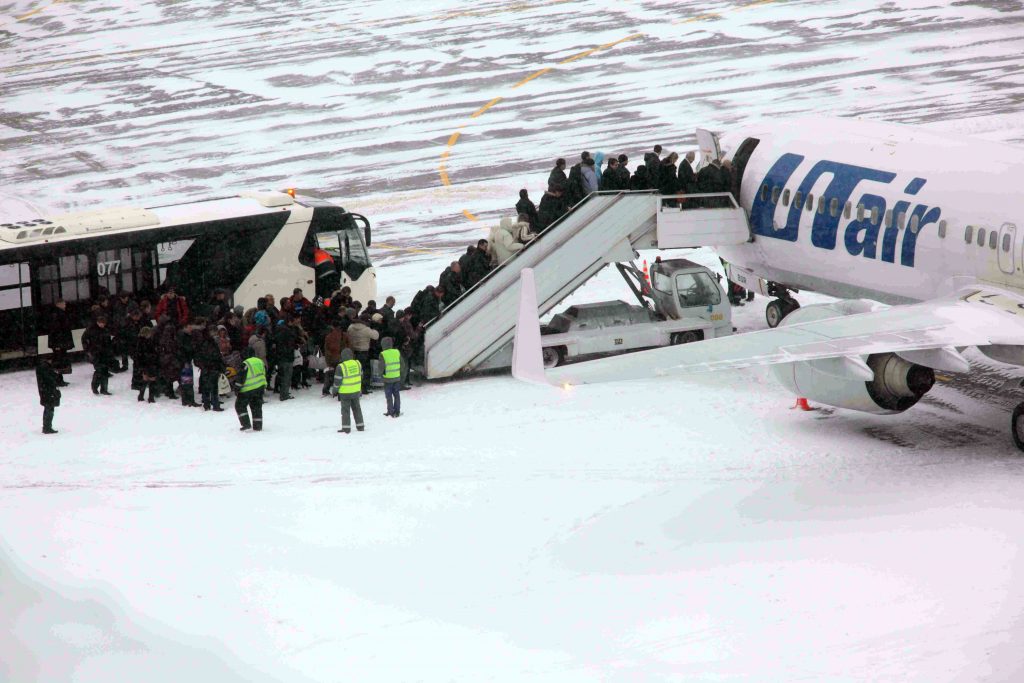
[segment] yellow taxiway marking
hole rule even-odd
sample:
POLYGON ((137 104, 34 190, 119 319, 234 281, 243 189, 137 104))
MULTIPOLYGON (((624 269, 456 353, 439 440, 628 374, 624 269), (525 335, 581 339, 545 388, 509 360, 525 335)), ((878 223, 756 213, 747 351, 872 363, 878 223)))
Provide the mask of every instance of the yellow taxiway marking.
MULTIPOLYGON (((623 43, 645 37, 647 33, 637 32, 614 41, 593 47, 570 56, 559 61, 556 65, 542 68, 521 79, 511 87, 518 88, 554 70, 556 66, 565 65, 615 47, 623 43)), ((438 169, 440 181, 444 187, 451 187, 452 183, 447 168, 447 163, 450 158, 452 149, 461 135, 464 124, 449 138, 446 148, 441 155, 441 159, 438 169)), ((673 21, 673 24, 691 23, 720 18, 722 13, 709 12, 687 18, 673 21)), ((504 99, 500 96, 494 98, 479 108, 470 115, 469 119, 477 119, 504 99)), ((771 3, 779 0, 753 0, 751 1, 722 11, 722 12, 735 11, 771 3)), ((468 220, 475 221, 480 219, 465 208, 462 212, 468 220)))

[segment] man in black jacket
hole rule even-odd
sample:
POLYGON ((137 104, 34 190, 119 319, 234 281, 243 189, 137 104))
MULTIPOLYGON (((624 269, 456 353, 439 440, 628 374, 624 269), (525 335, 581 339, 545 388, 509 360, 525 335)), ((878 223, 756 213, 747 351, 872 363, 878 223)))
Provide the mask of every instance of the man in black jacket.
POLYGON ((515 207, 517 214, 525 214, 528 218, 531 232, 538 233, 538 211, 536 206, 529 197, 527 189, 521 189, 519 195, 520 198, 515 207))
POLYGON ((591 157, 588 151, 581 152, 581 161, 573 166, 570 170, 564 195, 568 207, 572 207, 584 198, 587 194, 582 173, 582 167, 591 157))
POLYGON ((277 322, 273 336, 274 358, 277 365, 277 384, 280 402, 293 398, 290 393, 296 343, 296 333, 292 325, 282 319, 277 322))
POLYGON ((538 232, 544 230, 564 215, 567 209, 565 200, 562 191, 554 186, 550 186, 541 199, 540 206, 538 212, 538 232))
POLYGON ((644 164, 647 170, 647 180, 650 187, 656 189, 660 187, 660 180, 659 173, 661 162, 660 155, 663 147, 659 144, 654 146, 653 152, 647 152, 644 156, 644 164))
POLYGON ((679 164, 678 171, 678 180, 679 192, 685 194, 691 194, 696 192, 696 176, 693 170, 692 164, 695 158, 695 153, 692 151, 688 151, 684 158, 679 164))
MULTIPOLYGON (((491 270, 490 262, 489 245, 486 239, 479 240, 475 249, 471 254, 467 254, 467 262, 468 267, 463 270, 465 285, 468 289, 484 278, 491 270)), ((415 308, 412 314, 416 315, 415 308)))
POLYGON ((219 380, 226 367, 217 342, 215 339, 216 327, 209 326, 203 335, 195 351, 195 360, 201 372, 199 381, 199 385, 204 411, 208 411, 212 408, 216 413, 224 410, 220 407, 219 389, 219 380))
POLYGON ((55 370, 49 357, 42 356, 37 359, 36 372, 37 385, 40 398, 40 404, 44 407, 42 434, 56 434, 57 430, 53 429, 52 423, 56 407, 60 405, 61 392, 58 387, 60 376, 55 370))
POLYGON ((116 363, 112 336, 107 328, 107 321, 106 316, 101 314, 85 332, 82 339, 83 346, 94 368, 91 386, 93 394, 112 395, 108 390, 108 383, 112 368, 116 363))
POLYGON ((441 275, 439 281, 439 285, 444 291, 444 295, 443 302, 445 307, 449 306, 465 292, 465 288, 459 262, 453 261, 447 269, 441 275))
MULTIPOLYGON (((66 359, 66 353, 74 347, 74 343, 72 335, 73 326, 71 318, 66 309, 66 304, 63 299, 59 299, 55 302, 50 321, 48 332, 48 344, 53 353, 52 367, 60 374, 70 373, 70 364, 66 359)), ((58 386, 67 386, 66 382, 61 377, 58 386)))
POLYGON ((558 158, 556 162, 555 166, 549 175, 548 182, 548 186, 554 186, 564 190, 567 184, 568 180, 565 172, 566 162, 564 158, 558 158))

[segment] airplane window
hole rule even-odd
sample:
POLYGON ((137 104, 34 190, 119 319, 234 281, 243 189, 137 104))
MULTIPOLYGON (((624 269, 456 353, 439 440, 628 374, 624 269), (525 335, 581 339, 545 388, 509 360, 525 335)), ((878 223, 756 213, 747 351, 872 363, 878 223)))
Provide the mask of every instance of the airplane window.
POLYGON ((1004 234, 1002 241, 1002 250, 1005 252, 1009 252, 1011 247, 1011 238, 1009 234, 1004 234))
POLYGON ((998 236, 995 230, 991 230, 989 236, 989 245, 990 249, 995 250, 997 246, 998 236))
POLYGON ((920 220, 919 221, 919 216, 916 214, 912 216, 910 223, 910 231, 916 234, 918 232, 920 220))
POLYGON ((818 200, 817 209, 817 213, 820 215, 824 215, 825 211, 825 199, 823 196, 819 196, 818 200))
POLYGON ((846 219, 849 219, 851 216, 852 202, 848 201, 847 201, 845 205, 845 209, 844 214, 846 219))
POLYGON ((838 217, 839 211, 839 203, 838 198, 833 198, 830 202, 829 208, 831 217, 838 217))
POLYGON ((772 191, 772 200, 771 200, 773 204, 777 204, 779 200, 780 190, 781 189, 779 186, 775 186, 772 191))
POLYGON ((806 207, 808 212, 812 212, 814 208, 814 198, 813 194, 809 193, 806 199, 806 207))
POLYGON ((984 246, 985 242, 985 238, 986 230, 983 228, 979 228, 977 234, 977 246, 984 246))
POLYGON ((972 242, 973 236, 973 226, 969 225, 965 227, 965 242, 969 244, 972 242))
POLYGON ((763 184, 761 188, 761 202, 767 201, 768 196, 769 188, 767 184, 763 184))
POLYGON ((890 228, 894 226, 892 209, 885 212, 885 224, 890 228))
POLYGON ((783 193, 783 203, 784 207, 789 205, 790 197, 790 190, 786 189, 783 193))
POLYGON ((801 192, 797 191, 794 198, 794 204, 798 210, 802 210, 803 206, 803 196, 801 192))
POLYGON ((897 223, 899 231, 905 229, 905 212, 900 212, 897 216, 897 223))
POLYGON ((861 203, 857 205, 857 221, 864 221, 865 206, 861 203))
POLYGON ((945 238, 947 229, 947 220, 941 220, 939 224, 938 231, 938 236, 941 238, 945 238))
POLYGON ((879 225, 879 218, 880 220, 879 210, 877 206, 872 207, 870 220, 873 225, 879 225))

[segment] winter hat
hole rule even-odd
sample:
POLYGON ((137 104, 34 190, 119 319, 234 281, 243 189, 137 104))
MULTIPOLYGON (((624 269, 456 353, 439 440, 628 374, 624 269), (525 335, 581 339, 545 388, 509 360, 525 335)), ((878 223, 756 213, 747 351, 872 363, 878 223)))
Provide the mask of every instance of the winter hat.
POLYGON ((385 350, 393 348, 393 339, 390 337, 384 337, 381 341, 381 347, 385 350))
POLYGON ((342 361, 353 360, 354 356, 352 351, 350 348, 346 348, 341 351, 341 355, 340 357, 342 361))
POLYGON ((257 326, 265 326, 269 325, 269 317, 267 313, 263 310, 258 310, 254 315, 253 320, 257 326))
POLYGON ((244 307, 241 305, 236 305, 233 309, 233 311, 237 316, 242 317, 244 314, 244 307))
POLYGON ((375 313, 371 316, 371 320, 378 323, 383 321, 383 315, 379 313, 375 313))

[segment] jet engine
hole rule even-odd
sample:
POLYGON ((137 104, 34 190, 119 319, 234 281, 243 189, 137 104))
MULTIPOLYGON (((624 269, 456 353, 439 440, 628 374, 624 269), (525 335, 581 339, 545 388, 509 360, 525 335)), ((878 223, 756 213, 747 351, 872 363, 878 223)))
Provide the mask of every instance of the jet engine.
MULTIPOLYGON (((847 356, 774 365, 773 371, 778 381, 795 394, 819 403, 847 409, 876 414, 901 413, 916 404, 933 386, 935 379, 933 367, 937 367, 959 370, 960 356, 950 357, 956 351, 937 349, 904 353, 878 353, 864 356, 847 356), (912 361, 919 358, 929 362, 931 366, 912 361)), ((781 324, 788 325, 869 312, 882 306, 863 300, 853 300, 801 308, 788 315, 781 324)))

